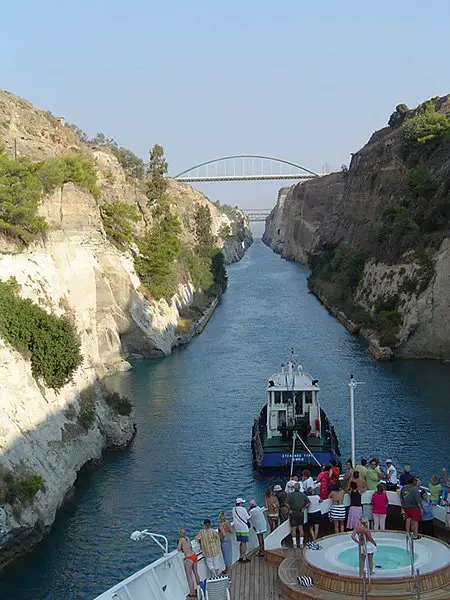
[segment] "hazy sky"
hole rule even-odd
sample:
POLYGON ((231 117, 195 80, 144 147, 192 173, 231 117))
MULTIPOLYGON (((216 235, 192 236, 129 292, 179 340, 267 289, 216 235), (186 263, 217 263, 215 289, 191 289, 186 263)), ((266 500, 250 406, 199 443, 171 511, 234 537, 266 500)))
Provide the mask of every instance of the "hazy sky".
MULTIPOLYGON (((197 163, 225 155, 246 153, 265 154, 291 160, 319 172, 326 162, 333 170, 348 162, 350 153, 361 147, 373 131, 384 125, 396 104, 403 101, 412 106, 432 96, 449 93, 450 23, 450 0, 407 1, 309 0, 222 0, 16 0, 3 5, 0 23, 0 86, 31 101, 36 106, 67 118, 91 135, 100 130, 143 157, 155 142, 164 146, 172 174, 197 163)), ((210 198, 250 207, 274 205, 278 184, 256 183, 236 184, 205 185, 201 188, 210 198)))

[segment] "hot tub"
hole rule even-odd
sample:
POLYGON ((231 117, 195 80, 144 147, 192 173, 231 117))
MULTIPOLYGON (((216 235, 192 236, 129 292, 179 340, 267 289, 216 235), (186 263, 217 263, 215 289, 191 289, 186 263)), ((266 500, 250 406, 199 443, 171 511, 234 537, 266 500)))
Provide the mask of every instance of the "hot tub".
MULTIPOLYGON (((329 536, 318 540, 323 549, 319 550, 305 550, 305 559, 310 565, 319 569, 343 576, 358 576, 358 551, 357 544, 353 542, 349 533, 329 536)), ((374 555, 374 565, 375 577, 380 578, 385 577, 392 578, 409 576, 411 572, 410 557, 406 549, 406 536, 404 532, 380 531, 371 532, 377 544, 377 549, 374 555)), ((415 542, 414 568, 419 570, 421 575, 450 567, 450 550, 447 545, 433 538, 425 536, 415 542)))

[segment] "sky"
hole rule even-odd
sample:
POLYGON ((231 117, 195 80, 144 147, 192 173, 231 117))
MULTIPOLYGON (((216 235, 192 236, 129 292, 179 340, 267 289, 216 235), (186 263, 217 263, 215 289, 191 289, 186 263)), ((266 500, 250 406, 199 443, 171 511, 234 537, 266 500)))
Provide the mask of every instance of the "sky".
MULTIPOLYGON (((411 1, 303 0, 77 0, 16 0, 3 7, 0 23, 0 87, 29 100, 37 107, 68 119, 92 136, 101 131, 146 159, 153 143, 163 145, 172 175, 204 161, 232 154, 261 154, 287 159, 320 173, 326 168, 337 171, 367 141, 373 131, 385 125, 396 104, 404 102, 413 107, 430 97, 449 93, 450 4, 448 0, 411 1)), ((211 198, 249 208, 274 206, 280 182, 204 184, 198 187, 211 198)))

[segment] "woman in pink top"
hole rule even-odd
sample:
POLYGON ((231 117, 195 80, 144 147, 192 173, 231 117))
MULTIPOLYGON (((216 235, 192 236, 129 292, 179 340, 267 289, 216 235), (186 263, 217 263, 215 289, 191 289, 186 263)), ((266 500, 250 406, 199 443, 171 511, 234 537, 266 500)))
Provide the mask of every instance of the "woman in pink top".
POLYGON ((329 495, 329 491, 330 467, 323 465, 322 467, 322 471, 318 474, 317 479, 320 484, 320 499, 323 500, 327 499, 329 495))
POLYGON ((388 498, 383 485, 381 483, 377 485, 377 489, 373 493, 371 503, 372 501, 374 526, 374 530, 385 530, 385 524, 387 512, 388 502, 388 498))

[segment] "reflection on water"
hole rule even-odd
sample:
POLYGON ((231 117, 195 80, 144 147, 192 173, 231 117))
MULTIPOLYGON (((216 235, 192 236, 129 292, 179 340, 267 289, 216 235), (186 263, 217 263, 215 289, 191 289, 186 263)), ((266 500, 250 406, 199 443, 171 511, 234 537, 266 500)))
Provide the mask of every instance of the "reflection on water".
POLYGON ((450 366, 428 361, 376 363, 359 342, 328 314, 306 287, 306 268, 284 261, 257 241, 242 261, 229 269, 230 286, 206 330, 189 345, 166 359, 138 363, 132 371, 113 376, 109 383, 134 401, 138 433, 132 446, 125 452, 107 454, 103 467, 81 479, 74 502, 61 513, 49 537, 33 552, 0 578, 1 600, 82 600, 92 598, 159 555, 158 550, 148 544, 134 544, 129 539, 130 532, 143 526, 167 535, 173 545, 179 525, 185 525, 192 536, 206 516, 215 521, 222 508, 230 512, 235 496, 262 501, 263 489, 270 481, 257 478, 252 469, 250 444, 251 426, 265 399, 265 383, 294 346, 304 367, 320 379, 322 405, 336 426, 344 459, 349 455, 348 399, 348 377, 352 373, 364 383, 356 392, 357 444, 358 456, 392 458, 399 466, 407 461, 425 480, 443 465, 449 454, 450 411, 446 408, 450 378, 450 366))

